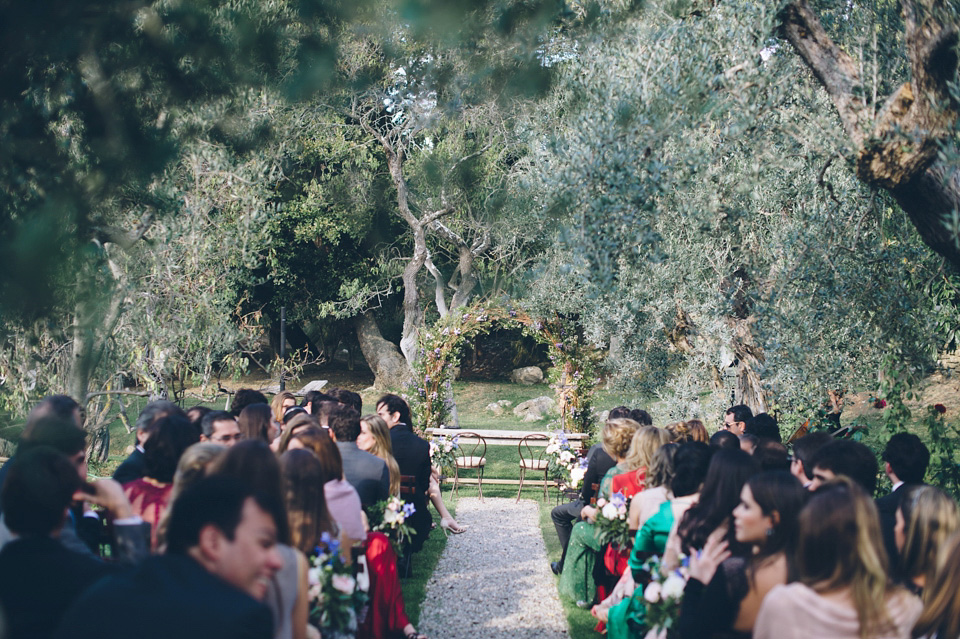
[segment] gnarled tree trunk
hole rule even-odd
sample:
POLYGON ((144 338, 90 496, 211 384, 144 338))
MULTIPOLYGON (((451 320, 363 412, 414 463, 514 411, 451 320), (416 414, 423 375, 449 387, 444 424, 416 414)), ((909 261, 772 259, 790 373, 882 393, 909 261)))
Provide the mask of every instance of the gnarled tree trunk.
POLYGON ((399 390, 409 378, 411 372, 405 359, 394 344, 383 337, 371 312, 367 312, 354 318, 356 333, 363 355, 375 376, 375 387, 381 390, 399 390))

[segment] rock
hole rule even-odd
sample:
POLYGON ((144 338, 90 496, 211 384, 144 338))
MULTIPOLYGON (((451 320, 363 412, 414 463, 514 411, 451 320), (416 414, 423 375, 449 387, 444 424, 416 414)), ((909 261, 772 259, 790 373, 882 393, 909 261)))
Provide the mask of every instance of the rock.
POLYGON ((514 369, 510 375, 511 382, 524 385, 534 385, 542 382, 544 378, 543 372, 539 367, 533 366, 514 369))
POLYGON ((484 408, 494 414, 493 415, 498 417, 503 415, 504 409, 500 404, 495 402, 496 403, 490 403, 484 408))
POLYGON ((521 418, 525 421, 535 421, 543 419, 545 415, 555 409, 556 403, 552 397, 546 396, 542 396, 521 403, 512 410, 514 415, 521 418))
POLYGON ((510 400, 500 400, 496 402, 500 407, 505 408, 511 407, 514 403, 510 400))
POLYGON ((375 393, 377 392, 377 388, 375 386, 371 386, 366 388, 361 392, 364 394, 370 394, 375 393))
POLYGON ((607 421, 607 420, 609 416, 609 410, 603 410, 605 411, 600 412, 598 416, 598 421, 602 423, 607 421))
POLYGON ((323 387, 327 385, 327 380, 315 380, 310 382, 298 391, 295 392, 295 395, 302 396, 311 391, 320 391, 323 387))

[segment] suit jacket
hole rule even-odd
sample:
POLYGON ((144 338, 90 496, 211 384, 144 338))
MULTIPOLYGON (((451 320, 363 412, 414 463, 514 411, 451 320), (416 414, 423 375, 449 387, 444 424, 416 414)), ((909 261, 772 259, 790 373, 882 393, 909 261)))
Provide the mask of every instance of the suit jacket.
POLYGON ((427 498, 431 469, 429 443, 415 434, 408 425, 400 423, 391 427, 391 438, 394 458, 396 459, 401 475, 411 475, 415 477, 415 493, 412 501, 416 509, 410 523, 417 532, 412 541, 411 549, 415 552, 421 549, 431 529, 432 519, 427 507, 427 498))
POLYGON ((118 566, 106 564, 89 554, 83 554, 68 550, 58 539, 43 537, 39 538, 18 538, 7 544, 0 552, 0 602, 8 627, 8 639, 47 639, 53 634, 67 610, 84 591, 101 578, 118 570, 118 566))
POLYGON ((899 559, 899 553, 896 547, 894 530, 896 523, 896 512, 904 495, 909 487, 917 485, 902 483, 896 490, 885 496, 876 499, 875 502, 879 515, 881 531, 883 536, 884 544, 890 563, 891 577, 899 581, 898 567, 899 559))
POLYGON ((384 460, 358 448, 356 442, 338 442, 336 444, 340 452, 343 463, 344 478, 356 489, 363 507, 368 508, 378 502, 389 498, 389 471, 384 460))
POLYGON ((145 455, 139 448, 135 448, 135 450, 122 462, 113 475, 113 479, 119 483, 124 484, 140 479, 145 476, 146 469, 145 460, 145 455))
POLYGON ((605 452, 600 444, 596 444, 589 449, 587 456, 588 464, 583 481, 581 492, 581 499, 585 505, 590 503, 591 499, 595 496, 595 492, 592 487, 592 484, 599 484, 608 471, 615 465, 615 461, 605 452))
POLYGON ((273 627, 271 615, 267 607, 206 570, 188 555, 169 554, 149 558, 135 569, 100 581, 81 596, 67 612, 54 637, 61 639, 172 639, 272 639, 273 627))

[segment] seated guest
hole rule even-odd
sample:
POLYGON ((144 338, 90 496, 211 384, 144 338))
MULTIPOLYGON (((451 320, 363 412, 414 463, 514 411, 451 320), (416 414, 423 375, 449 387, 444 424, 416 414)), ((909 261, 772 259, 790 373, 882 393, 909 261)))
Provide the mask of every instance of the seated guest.
POLYGON ((70 460, 53 448, 38 446, 19 454, 12 464, 0 497, 7 525, 17 538, 5 545, 0 553, 0 609, 8 625, 8 639, 43 639, 51 636, 68 608, 85 589, 115 569, 88 553, 80 553, 67 549, 57 538, 68 517, 68 510, 76 492, 86 487, 70 460))
POLYGON ((141 412, 136 421, 136 437, 137 443, 134 450, 114 472, 113 479, 122 484, 144 477, 145 470, 144 445, 151 435, 156 432, 157 424, 161 418, 175 414, 182 415, 183 411, 175 403, 164 400, 157 400, 148 403, 141 412))
POLYGON ((664 502, 656 514, 646 521, 637 533, 628 563, 630 578, 623 577, 615 590, 623 599, 611 607, 614 601, 606 601, 592 612, 602 620, 608 616, 608 634, 612 637, 629 637, 631 627, 638 623, 642 624, 645 612, 642 587, 631 590, 629 586, 643 583, 646 577, 642 566, 651 554, 663 556, 669 533, 682 518, 687 509, 697 502, 709 467, 713 449, 700 442, 689 442, 679 446, 674 457, 674 471, 670 488, 671 498, 664 502))
POLYGON ((753 416, 751 409, 745 405, 742 404, 729 407, 726 411, 722 428, 729 431, 738 437, 744 433, 746 424, 753 416))
POLYGON ((925 598, 923 610, 913 629, 912 637, 943 638, 960 637, 960 534, 954 534, 942 549, 939 563, 941 567, 936 573, 932 582, 928 583, 928 594, 925 598))
POLYGON ((268 404, 267 400, 264 394, 258 391, 251 389, 238 389, 234 395, 229 409, 231 413, 235 418, 239 418, 242 411, 248 406, 254 404, 268 404))
POLYGON ((726 430, 719 430, 710 437, 709 443, 712 447, 722 449, 740 449, 740 441, 737 436, 726 430))
POLYGON ((804 436, 793 442, 792 447, 793 452, 791 461, 790 472, 802 483, 805 488, 809 488, 813 478, 813 469, 810 463, 816 451, 835 440, 827 432, 819 431, 804 436))
POLYGON ((646 475, 656 452, 669 441, 669 436, 665 430, 649 426, 643 426, 636 431, 626 455, 624 463, 628 470, 613 477, 611 488, 612 493, 620 492, 629 498, 642 491, 646 485, 646 475))
MULTIPOLYGON (((199 442, 189 447, 180 457, 174 477, 173 484, 168 503, 174 503, 179 495, 188 487, 207 476, 211 467, 228 449, 221 445, 208 442, 199 442)), ((168 506, 157 527, 158 550, 162 554, 166 548, 166 530, 168 526, 171 510, 168 506)))
POLYGON ((894 538, 894 528, 896 524, 895 514, 900 505, 902 497, 911 486, 921 485, 929 463, 930 455, 929 450, 916 435, 909 433, 897 433, 889 439, 881 456, 884 463, 883 470, 892 483, 891 493, 875 500, 880 517, 881 531, 884 537, 884 544, 892 566, 898 566, 899 558, 894 538))
POLYGON ((759 443, 759 438, 752 434, 744 433, 739 436, 740 448, 748 454, 753 455, 755 452, 759 443))
POLYGON ((732 450, 718 450, 712 456, 698 502, 687 509, 676 528, 677 545, 668 544, 667 554, 665 559, 672 568, 679 564, 677 552, 690 556, 703 548, 709 536, 717 530, 721 530, 721 537, 736 555, 742 555, 746 552, 737 542, 734 532, 734 524, 731 514, 740 502, 743 488, 747 481, 760 471, 759 465, 753 457, 742 451, 732 450))
POLYGON ((295 396, 289 391, 281 391, 273 397, 270 405, 271 409, 273 423, 278 433, 282 432, 282 428, 284 421, 284 415, 287 409, 297 406, 297 402, 295 396))
POLYGON ((239 443, 220 456, 211 469, 212 476, 230 477, 245 483, 268 504, 277 524, 276 549, 284 564, 269 580, 264 602, 271 611, 274 624, 274 639, 305 639, 307 632, 308 601, 307 564, 306 556, 290 545, 290 536, 284 496, 283 480, 279 462, 265 441, 258 439, 250 439, 239 443))
POLYGON ((753 454, 762 471, 774 471, 781 470, 789 473, 791 464, 786 446, 779 442, 768 439, 761 439, 758 444, 753 454))
POLYGON ((332 388, 327 391, 327 395, 332 397, 343 406, 353 408, 358 414, 362 414, 362 398, 358 393, 340 388, 332 388))
POLYGON ((869 637, 907 639, 922 608, 919 599, 890 580, 876 509, 872 500, 859 484, 847 475, 825 483, 811 498, 800 514, 798 546, 795 563, 798 582, 773 587, 762 602, 754 630, 753 639, 808 639, 812 637, 829 637, 839 639, 861 639, 869 637))
POLYGON ((202 432, 201 441, 207 441, 226 446, 230 446, 243 439, 243 435, 235 418, 230 412, 224 411, 212 411, 204 416, 201 422, 202 432))
POLYGON ((920 595, 928 584, 933 582, 937 567, 938 553, 952 535, 960 531, 960 510, 954 500, 942 490, 931 486, 913 485, 905 490, 895 516, 896 522, 894 531, 895 543, 899 558, 897 575, 905 586, 920 595))
POLYGON ((167 533, 168 554, 148 558, 133 571, 103 579, 80 597, 66 614, 55 636, 65 639, 125 639, 133 635, 141 639, 268 639, 274 635, 270 610, 262 602, 270 580, 283 564, 276 548, 277 523, 272 513, 272 507, 242 482, 226 477, 210 477, 201 480, 183 492, 173 505, 167 533))
POLYGON ((238 418, 237 422, 244 439, 259 439, 270 445, 280 431, 273 425, 271 409, 267 404, 250 404, 243 409, 238 418))
POLYGON ((685 422, 686 427, 690 434, 690 441, 700 442, 709 444, 711 442, 705 426, 701 420, 697 419, 692 419, 685 422))
MULTIPOLYGON (((322 431, 326 437, 330 437, 320 427, 316 419, 312 416, 304 412, 301 408, 297 407, 298 413, 293 414, 284 424, 284 429, 280 436, 271 444, 271 448, 279 454, 285 452, 291 444, 292 440, 299 431, 312 427, 322 431)), ((289 416, 291 411, 287 411, 289 416)))
POLYGON ((157 546, 157 532, 158 526, 168 506, 174 478, 179 460, 184 451, 199 440, 195 429, 182 413, 172 414, 159 420, 155 431, 145 443, 145 476, 127 483, 123 485, 124 492, 129 499, 135 513, 151 525, 151 548, 155 550, 157 546))
POLYGON ((607 420, 620 419, 631 419, 631 409, 623 405, 612 408, 608 413, 607 420))
POLYGON ((589 505, 596 496, 594 485, 599 486, 600 481, 616 462, 604 449, 601 443, 591 446, 586 456, 587 466, 578 499, 558 506, 552 509, 551 515, 562 549, 561 559, 551 563, 551 569, 554 574, 561 574, 563 567, 570 538, 574 525, 581 520, 581 514, 585 506, 589 505))
POLYGON ((388 500, 390 493, 390 478, 387 464, 380 458, 359 448, 357 444, 357 439, 361 433, 360 416, 353 408, 339 407, 330 414, 330 434, 340 452, 345 479, 356 489, 364 508, 369 508, 378 502, 388 500))
MULTIPOLYGON (((583 607, 590 607, 596 594, 596 584, 594 576, 594 568, 602 548, 594 522, 598 511, 597 506, 585 505, 581 511, 581 516, 584 520, 574 525, 558 587, 560 594, 576 602, 583 607)), ((631 470, 625 466, 625 459, 636 432, 641 427, 630 419, 608 419, 605 423, 602 432, 602 444, 607 453, 618 463, 607 472, 600 483, 598 498, 611 500, 613 477, 631 470)))
POLYGON ((760 413, 747 420, 744 426, 744 433, 752 435, 762 440, 765 439, 781 443, 782 441, 778 425, 776 419, 767 413, 760 413))
MULTIPOLYGON (((788 558, 792 558, 795 548, 799 514, 809 494, 795 477, 784 471, 769 471, 755 475, 743 486, 739 503, 732 513, 736 543, 751 547, 751 551, 741 556, 732 556, 723 528, 711 533, 702 551, 690 556, 690 577, 686 587, 678 625, 681 639, 708 637, 750 636, 762 601, 773 586, 786 583, 788 576, 788 558)), ((706 487, 702 499, 706 498, 706 487)))
POLYGON ((337 402, 336 398, 319 391, 310 391, 305 394, 301 404, 301 407, 305 408, 306 412, 312 415, 316 416, 321 402, 337 402))
POLYGON ((186 409, 187 416, 191 423, 197 430, 198 434, 202 434, 202 418, 213 410, 211 408, 201 405, 196 405, 186 409))
POLYGON ((376 412, 389 425, 394 457, 397 462, 401 475, 415 476, 415 490, 412 500, 415 510, 410 523, 417 533, 412 542, 411 549, 414 553, 421 549, 431 530, 432 520, 427 503, 431 472, 431 462, 428 442, 414 433, 410 409, 406 402, 398 395, 388 394, 377 399, 376 412))
POLYGON ((817 450, 810 462, 813 480, 808 488, 815 491, 820 486, 840 475, 844 475, 854 480, 870 495, 874 494, 876 488, 878 468, 876 457, 868 447, 858 442, 847 440, 835 440, 817 450))
MULTIPOLYGON (((103 528, 98 515, 91 510, 85 510, 84 503, 89 502, 105 509, 107 515, 113 522, 113 540, 117 558, 124 563, 133 563, 145 557, 149 551, 149 528, 144 526, 143 520, 133 512, 120 484, 110 478, 94 482, 95 492, 84 496, 84 500, 76 502, 70 509, 69 516, 59 535, 60 542, 70 550, 92 556, 98 552, 103 528)), ((32 425, 28 438, 20 440, 17 455, 39 446, 49 446, 66 456, 71 461, 80 480, 85 482, 88 474, 86 455, 85 431, 77 428, 75 423, 47 417, 40 419, 32 425)), ((11 538, 11 534, 0 518, 0 547, 11 538)))
MULTIPOLYGON (((83 431, 84 417, 84 412, 82 408, 77 402, 67 395, 52 395, 44 398, 33 407, 29 413, 20 437, 21 442, 30 440, 34 426, 41 420, 48 421, 54 420, 72 424, 79 430, 83 431)), ((13 458, 10 458, 0 469, 0 486, 1 488, 9 466, 13 458)))

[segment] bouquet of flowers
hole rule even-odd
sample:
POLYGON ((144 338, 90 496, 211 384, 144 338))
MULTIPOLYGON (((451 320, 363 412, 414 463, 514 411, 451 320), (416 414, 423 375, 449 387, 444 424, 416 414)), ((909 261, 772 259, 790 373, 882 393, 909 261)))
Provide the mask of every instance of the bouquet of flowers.
POLYGON ((613 544, 621 548, 626 548, 632 546, 632 539, 627 518, 629 500, 621 492, 612 494, 610 502, 603 498, 598 499, 597 504, 598 511, 595 523, 599 532, 599 540, 604 544, 613 544))
POLYGON ((355 637, 362 614, 367 601, 367 594, 340 553, 340 542, 327 533, 323 533, 320 544, 311 555, 312 567, 308 569, 310 612, 310 621, 320 629, 324 639, 350 639, 355 637))
POLYGON ((456 456, 455 452, 459 447, 458 441, 459 437, 456 436, 451 439, 441 435, 430 439, 430 451, 431 465, 441 470, 453 468, 456 462, 456 456))
POLYGON ((650 581, 643 589, 643 597, 646 607, 645 624, 649 631, 648 636, 652 635, 672 639, 677 636, 678 631, 676 627, 679 617, 681 603, 688 576, 688 558, 681 557, 682 563, 680 568, 670 571, 664 569, 659 558, 654 555, 644 563, 643 568, 650 576, 650 581))
POLYGON ((582 460, 574 453, 567 437, 562 431, 556 431, 551 436, 545 451, 548 461, 548 470, 549 476, 560 481, 568 487, 575 489, 583 479, 586 467, 586 460, 582 460))
POLYGON ((406 521, 416 510, 414 504, 406 502, 397 497, 392 497, 388 500, 379 502, 371 508, 368 518, 371 530, 384 533, 390 540, 398 557, 402 556, 404 547, 417 532, 406 521))

